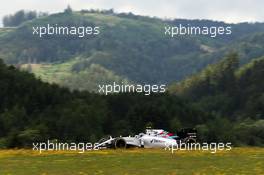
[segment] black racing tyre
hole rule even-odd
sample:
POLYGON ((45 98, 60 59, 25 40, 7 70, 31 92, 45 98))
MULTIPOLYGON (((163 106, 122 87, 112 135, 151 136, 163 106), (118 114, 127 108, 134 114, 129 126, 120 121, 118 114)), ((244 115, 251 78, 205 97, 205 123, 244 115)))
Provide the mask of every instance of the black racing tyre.
POLYGON ((114 148, 117 149, 126 149, 127 147, 126 141, 122 138, 117 138, 114 143, 114 148))

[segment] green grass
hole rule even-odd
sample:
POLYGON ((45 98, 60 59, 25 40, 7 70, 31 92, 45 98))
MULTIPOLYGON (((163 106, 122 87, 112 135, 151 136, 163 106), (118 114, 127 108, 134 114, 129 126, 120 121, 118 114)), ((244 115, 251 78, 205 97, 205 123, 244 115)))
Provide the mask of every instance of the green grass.
POLYGON ((0 37, 5 35, 10 32, 14 30, 13 28, 0 28, 0 37))
POLYGON ((228 175, 243 174, 264 174, 264 148, 237 148, 230 151, 225 151, 214 154, 207 152, 201 152, 197 151, 193 152, 177 152, 173 154, 167 151, 161 150, 149 150, 145 149, 125 150, 111 150, 87 152, 82 154, 71 152, 45 152, 41 154, 28 150, 4 150, 0 151, 0 174, 4 175, 8 174, 12 175, 27 175, 31 174, 54 175, 97 174, 121 175, 125 174, 130 175, 136 174, 140 175, 144 174, 153 175, 173 174, 178 175, 184 174, 188 175, 193 174, 197 175, 208 174, 224 174, 228 175))
POLYGON ((73 64, 76 63, 76 60, 71 60, 69 61, 64 63, 56 64, 32 64, 32 72, 37 76, 35 77, 39 77, 44 81, 53 83, 57 83, 63 80, 69 76, 71 75, 71 69, 73 64))
POLYGON ((30 65, 30 71, 35 74, 35 76, 39 78, 43 81, 51 83, 55 83, 65 87, 69 87, 71 89, 86 90, 98 92, 98 84, 109 84, 113 82, 120 82, 128 83, 128 80, 101 66, 97 64, 93 64, 83 70, 76 72, 72 71, 72 66, 77 63, 81 64, 83 61, 87 61, 93 59, 97 59, 101 57, 104 53, 97 52, 90 57, 85 59, 81 58, 75 58, 62 63, 46 64, 27 64, 21 65, 21 69, 29 70, 30 65))

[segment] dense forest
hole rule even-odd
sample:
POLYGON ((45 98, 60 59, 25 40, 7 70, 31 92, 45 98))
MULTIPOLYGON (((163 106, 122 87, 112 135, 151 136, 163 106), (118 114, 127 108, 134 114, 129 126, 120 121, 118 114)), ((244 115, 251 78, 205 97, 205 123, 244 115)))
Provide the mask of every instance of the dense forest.
POLYGON ((239 67, 239 59, 237 53, 230 53, 220 62, 218 64, 210 65, 199 73, 192 76, 181 82, 174 84, 170 87, 170 92, 191 102, 191 105, 206 112, 210 115, 216 116, 214 120, 210 123, 199 126, 201 130, 207 131, 210 128, 214 128, 210 134, 212 138, 217 137, 222 134, 215 131, 217 130, 213 124, 216 122, 227 122, 223 125, 220 123, 218 127, 229 132, 228 137, 232 138, 241 143, 262 145, 264 136, 264 83, 263 79, 264 73, 264 58, 257 59, 242 67, 239 67))
POLYGON ((72 92, 65 88, 61 88, 56 85, 52 85, 42 82, 34 77, 34 75, 24 71, 21 72, 12 66, 6 66, 1 61, 0 68, 0 86, 1 90, 0 95, 1 102, 0 107, 0 126, 1 147, 25 146, 32 143, 32 141, 51 139, 58 139, 66 141, 95 141, 104 135, 109 134, 117 135, 124 134, 133 134, 144 130, 147 124, 152 123, 153 126, 165 128, 175 131, 182 125, 189 126, 204 122, 206 116, 201 111, 188 107, 188 103, 168 94, 147 96, 139 94, 123 94, 104 96, 87 92, 80 92, 76 91, 72 92))
POLYGON ((1 100, 0 109, 0 143, 1 147, 20 147, 31 146, 33 141, 44 141, 47 139, 58 139, 62 141, 95 141, 102 136, 109 134, 116 136, 136 133, 144 130, 146 126, 150 125, 157 128, 163 128, 175 132, 179 129, 185 127, 195 127, 198 129, 199 141, 205 141, 209 142, 218 141, 222 141, 231 142, 235 145, 251 145, 260 146, 264 144, 263 130, 264 126, 263 95, 263 81, 261 81, 264 74, 263 68, 264 60, 260 59, 248 64, 242 68, 237 69, 238 59, 236 55, 230 55, 220 63, 208 67, 199 74, 171 87, 170 93, 164 94, 146 96, 141 94, 118 94, 106 96, 92 93, 85 91, 71 91, 65 88, 58 87, 57 85, 45 83, 34 77, 34 75, 27 72, 18 70, 12 66, 7 66, 1 62, 0 67, 0 85, 1 89, 0 96, 1 100))

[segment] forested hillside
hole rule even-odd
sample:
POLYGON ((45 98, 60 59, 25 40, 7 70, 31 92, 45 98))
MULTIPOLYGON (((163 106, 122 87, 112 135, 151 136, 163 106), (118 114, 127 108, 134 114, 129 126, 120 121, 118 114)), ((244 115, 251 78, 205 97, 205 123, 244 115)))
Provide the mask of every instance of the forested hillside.
POLYGON ((205 108, 209 111, 213 111, 220 115, 237 116, 242 116, 245 118, 249 117, 254 119, 263 118, 264 108, 263 97, 264 83, 263 79, 264 71, 264 59, 262 58, 257 59, 244 66, 239 69, 239 60, 237 54, 230 54, 218 64, 211 65, 206 68, 200 73, 192 76, 181 82, 171 86, 171 92, 191 100, 201 108, 205 108))
POLYGON ((206 115, 202 112, 196 109, 189 107, 187 102, 168 94, 146 96, 142 94, 124 94, 104 96, 87 92, 79 92, 77 91, 71 92, 67 89, 44 83, 34 77, 34 75, 27 72, 22 72, 11 66, 7 66, 0 62, 0 97, 1 101, 0 106, 0 147, 12 147, 31 146, 32 142, 43 141, 50 139, 58 139, 62 141, 96 141, 103 136, 109 134, 116 136, 136 133, 144 131, 145 127, 150 124, 156 127, 165 128, 174 131, 182 126, 193 126, 206 120, 206 115))
POLYGON ((224 60, 217 64, 211 65, 206 68, 198 74, 194 75, 179 83, 175 84, 170 87, 170 92, 191 102, 191 105, 205 112, 209 115, 213 115, 215 118, 213 121, 198 127, 206 132, 211 128, 211 132, 208 136, 208 138, 215 138, 222 134, 215 130, 222 129, 227 131, 230 139, 238 140, 242 139, 245 143, 254 145, 255 144, 263 144, 264 132, 264 83, 263 79, 264 75, 264 58, 256 59, 240 68, 239 67, 239 60, 238 55, 233 53, 228 55, 224 60), (216 129, 214 124, 218 122, 226 122, 224 126, 218 123, 220 128, 216 129), (230 121, 235 125, 231 125, 230 121))
POLYGON ((117 135, 123 135, 137 133, 143 131, 147 125, 172 131, 185 127, 194 127, 198 129, 199 141, 216 142, 222 141, 231 142, 236 145, 249 145, 262 146, 264 142, 264 83, 263 79, 264 75, 264 23, 254 23, 228 24, 206 20, 187 20, 183 19, 165 20, 128 14, 116 14, 112 11, 85 11, 75 12, 69 11, 28 20, 15 28, 0 29, 0 56, 3 60, 0 65, 0 147, 14 147, 29 146, 34 141, 44 141, 48 139, 58 139, 64 141, 95 141, 106 134, 117 135), (141 94, 120 94, 104 96, 90 91, 97 91, 98 85, 113 82, 122 83, 143 83, 157 84, 162 83, 171 84, 168 93, 148 96, 141 94), (222 26, 231 25, 233 29, 233 35, 213 38, 207 36, 188 36, 171 38, 164 35, 164 25, 184 24, 222 26), (100 35, 85 38, 58 36, 40 37, 32 35, 32 26, 44 26, 48 24, 67 26, 101 26, 100 35))
POLYGON ((44 141, 48 139, 58 139, 62 141, 96 141, 102 136, 109 134, 114 136, 130 134, 141 132, 149 125, 156 128, 162 128, 174 132, 178 129, 185 127, 195 127, 198 129, 199 141, 204 141, 208 142, 217 141, 231 142, 235 145, 256 145, 260 146, 264 144, 263 131, 264 126, 263 113, 263 59, 257 60, 237 70, 237 57, 233 55, 216 65, 210 66, 196 76, 189 79, 171 88, 171 92, 177 95, 167 94, 153 95, 147 96, 140 94, 121 94, 105 96, 86 92, 70 91, 67 89, 41 82, 32 74, 18 70, 12 66, 6 66, 1 61, 0 68, 0 97, 1 101, 0 106, 0 147, 19 147, 31 146, 32 142, 40 141, 44 141))
POLYGON ((111 11, 83 11, 77 12, 65 13, 60 13, 35 19, 24 23, 17 28, 4 34, 0 34, 0 55, 6 63, 18 65, 34 73, 42 79, 49 82, 54 82, 72 89, 87 90, 96 90, 98 83, 114 81, 120 82, 149 83, 164 83, 168 84, 182 79, 199 71, 209 64, 218 62, 227 53, 231 50, 237 50, 243 64, 249 62, 251 59, 263 56, 263 34, 264 24, 260 23, 250 24, 251 23, 232 24, 228 24, 206 20, 187 20, 183 19, 169 20, 138 16, 131 14, 116 14, 111 11), (86 38, 66 37, 68 42, 65 42, 65 36, 56 36, 40 38, 36 36, 32 35, 32 26, 43 26, 48 24, 52 25, 73 26, 100 26, 101 30, 100 35, 86 38), (171 38, 164 35, 164 27, 168 25, 174 25, 179 24, 190 24, 196 26, 232 26, 232 35, 224 36, 213 38, 206 36, 188 36, 171 38))

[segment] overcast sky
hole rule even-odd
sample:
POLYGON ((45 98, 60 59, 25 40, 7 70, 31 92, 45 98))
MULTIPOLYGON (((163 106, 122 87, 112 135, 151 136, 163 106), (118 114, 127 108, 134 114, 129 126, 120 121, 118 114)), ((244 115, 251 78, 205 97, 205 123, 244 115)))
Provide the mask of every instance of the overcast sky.
POLYGON ((264 4, 264 0, 0 0, 0 16, 1 20, 4 15, 13 13, 18 10, 22 9, 42 11, 52 13, 62 11, 69 4, 75 10, 95 8, 96 9, 108 9, 112 8, 119 12, 132 12, 136 14, 171 18, 205 19, 210 19, 228 22, 256 22, 254 21, 264 22, 264 14, 263 10, 264 4))

